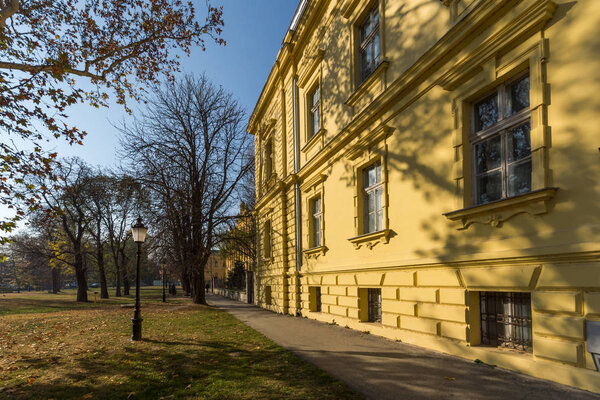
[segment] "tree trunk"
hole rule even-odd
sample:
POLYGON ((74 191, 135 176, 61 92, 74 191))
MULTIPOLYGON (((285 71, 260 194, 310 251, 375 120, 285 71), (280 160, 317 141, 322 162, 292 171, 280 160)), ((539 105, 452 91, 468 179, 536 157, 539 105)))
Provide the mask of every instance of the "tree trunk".
POLYGON ((51 269, 52 292, 53 294, 57 294, 60 290, 60 271, 58 267, 55 267, 51 269))
POLYGON ((127 270, 127 259, 123 251, 122 253, 121 251, 121 265, 123 282, 124 292, 124 296, 126 296, 130 295, 130 284, 128 275, 127 270))
POLYGON ((181 275, 181 282, 183 291, 185 296, 189 296, 191 294, 189 277, 188 272, 184 270, 181 275))
POLYGON ((204 278, 203 267, 201 271, 194 271, 193 275, 194 275, 192 282, 192 299, 195 304, 206 304, 205 289, 205 280, 204 278))
POLYGON ((116 288, 115 295, 116 297, 120 297, 122 296, 121 287, 121 271, 120 266, 117 259, 115 259, 116 280, 116 288))
POLYGON ((97 246, 97 261, 100 278, 101 291, 100 296, 103 299, 108 299, 109 297, 107 286, 107 282, 106 277, 104 265, 104 256, 103 247, 100 242, 97 246))
POLYGON ((87 292, 87 288, 88 289, 83 256, 80 243, 74 243, 74 253, 75 261, 74 266, 77 283, 77 302, 88 302, 87 292))

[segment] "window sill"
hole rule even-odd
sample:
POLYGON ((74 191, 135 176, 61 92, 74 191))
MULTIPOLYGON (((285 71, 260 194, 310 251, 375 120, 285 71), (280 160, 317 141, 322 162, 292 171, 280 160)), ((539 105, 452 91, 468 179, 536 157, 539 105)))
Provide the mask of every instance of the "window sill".
POLYGON ((314 247, 303 251, 304 254, 307 259, 311 259, 312 258, 316 259, 320 256, 324 256, 328 249, 326 246, 317 246, 319 247, 314 247))
POLYGON ((495 227, 501 227, 504 222, 517 215, 523 213, 527 213, 533 215, 540 215, 548 212, 548 203, 556 194, 559 188, 554 187, 537 190, 532 192, 509 198, 498 200, 493 202, 462 209, 442 214, 452 221, 460 221, 461 225, 458 229, 461 230, 467 229, 471 224, 478 223, 495 227))
POLYGON ((371 89, 381 76, 388 68, 390 63, 387 60, 383 60, 364 81, 362 81, 358 87, 350 96, 346 101, 345 104, 353 108, 365 94, 371 89))
POLYGON ((305 153, 309 151, 321 140, 324 135, 325 131, 326 130, 322 128, 312 136, 307 142, 301 150, 301 152, 305 153))
POLYGON ((376 245, 380 243, 387 244, 389 241, 391 230, 387 229, 379 231, 365 234, 351 238, 347 239, 354 245, 355 249, 359 249, 363 246, 372 249, 376 245))

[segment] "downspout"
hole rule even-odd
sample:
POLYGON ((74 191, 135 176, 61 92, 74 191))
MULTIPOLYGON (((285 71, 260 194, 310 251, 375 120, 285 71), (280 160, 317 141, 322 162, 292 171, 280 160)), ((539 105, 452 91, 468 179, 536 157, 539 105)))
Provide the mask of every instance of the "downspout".
MULTIPOLYGON (((296 314, 300 316, 301 310, 301 289, 300 272, 302 264, 302 252, 301 229, 301 199, 300 184, 296 178, 295 185, 295 212, 296 220, 295 227, 296 249, 296 275, 297 291, 296 295, 297 301, 296 314)), ((297 77, 294 77, 293 84, 293 125, 294 147, 294 172, 297 177, 299 170, 299 146, 298 123, 298 104, 297 81, 297 77)))

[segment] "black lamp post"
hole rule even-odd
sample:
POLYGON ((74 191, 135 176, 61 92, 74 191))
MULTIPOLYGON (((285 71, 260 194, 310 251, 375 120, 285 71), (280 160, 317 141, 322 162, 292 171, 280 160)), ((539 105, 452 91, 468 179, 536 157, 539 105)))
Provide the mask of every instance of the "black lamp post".
POLYGON ((136 298, 134 311, 134 315, 132 321, 133 326, 132 329, 132 341, 140 341, 142 337, 142 321, 140 307, 140 274, 141 252, 141 246, 146 237, 147 229, 143 224, 140 216, 138 216, 137 222, 131 229, 132 236, 134 241, 137 245, 137 257, 136 280, 136 298))

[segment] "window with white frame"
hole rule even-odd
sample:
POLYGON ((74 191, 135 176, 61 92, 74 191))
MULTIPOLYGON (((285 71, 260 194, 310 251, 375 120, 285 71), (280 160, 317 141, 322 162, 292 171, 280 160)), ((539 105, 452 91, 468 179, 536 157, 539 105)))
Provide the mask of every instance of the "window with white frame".
POLYGON ((379 25, 380 21, 379 14, 379 5, 375 4, 359 27, 360 57, 360 81, 363 82, 378 66, 380 59, 380 30, 379 25))
POLYGON ((496 87, 493 93, 474 103, 473 110, 471 143, 473 156, 474 194, 476 204, 483 204, 531 192, 532 161, 531 157, 529 91, 530 85, 528 74, 496 87))
POLYGON ((383 192, 383 188, 381 176, 381 162, 377 162, 363 169, 363 187, 364 209, 364 233, 376 232, 382 230, 383 214, 382 200, 383 192))
POLYGON ((309 137, 311 137, 318 133, 321 128, 320 123, 320 113, 321 101, 320 88, 318 84, 309 95, 309 103, 310 107, 309 114, 309 137))
POLYGON ((320 247, 322 244, 322 200, 320 195, 311 200, 311 224, 312 234, 311 238, 312 240, 311 247, 320 247))

